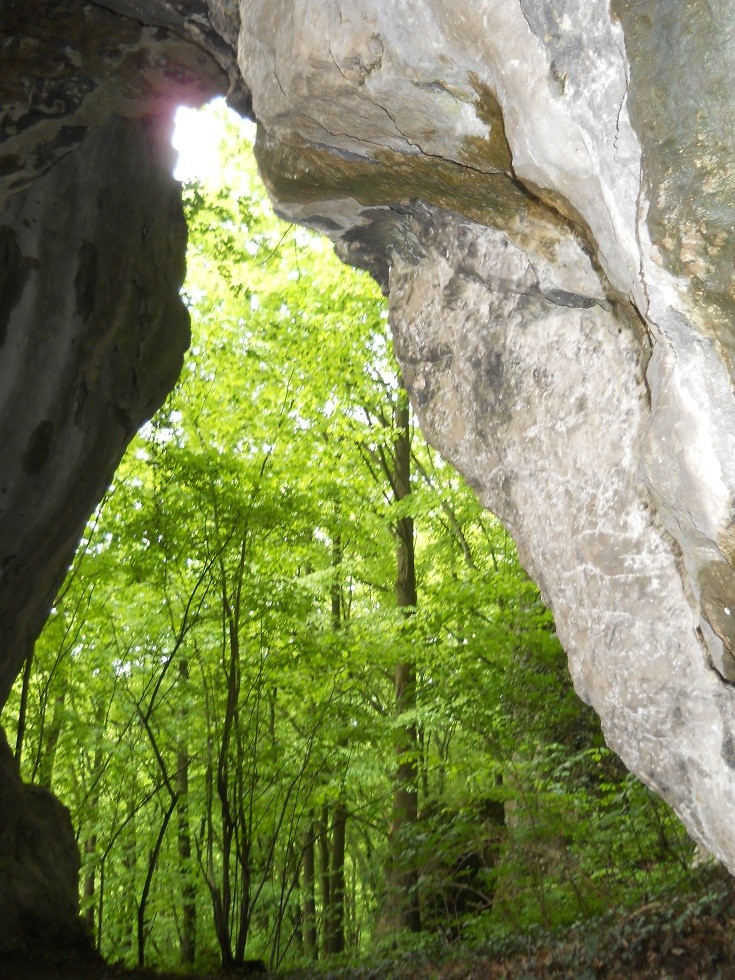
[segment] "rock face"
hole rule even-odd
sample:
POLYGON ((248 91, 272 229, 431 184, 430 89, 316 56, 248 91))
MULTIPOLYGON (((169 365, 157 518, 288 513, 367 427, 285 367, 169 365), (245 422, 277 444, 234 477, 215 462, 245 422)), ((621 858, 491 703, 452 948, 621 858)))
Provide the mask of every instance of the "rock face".
MULTIPOLYGON (((89 515, 103 493, 132 434, 157 408, 177 378, 189 335, 188 317, 178 295, 183 280, 186 227, 182 216, 180 190, 171 175, 170 119, 167 115, 139 119, 101 112, 96 126, 65 122, 63 112, 76 111, 73 97, 79 77, 73 73, 67 95, 62 95, 68 80, 61 68, 56 103, 41 106, 36 89, 30 91, 27 115, 8 107, 4 125, 12 130, 0 154, 4 161, 5 206, 0 210, 0 705, 42 626, 89 515), (1 155, 17 138, 47 135, 17 170, 1 155)), ((0 743, 0 916, 4 922, 0 953, 66 935, 75 942, 79 934, 71 928, 77 909, 77 848, 66 811, 49 794, 22 787, 0 743)), ((20 69, 7 80, 6 92, 14 81, 49 92, 49 78, 21 74, 20 69)), ((6 37, 0 72, 7 69, 11 56, 23 63, 24 41, 13 46, 6 37)), ((50 35, 65 58, 71 49, 62 38, 50 35)), ((81 90, 94 94, 96 83, 87 79, 81 90)))
POLYGON ((172 157, 167 145, 169 131, 157 132, 157 124, 115 118, 88 136, 83 145, 10 200, 0 216, 1 294, 0 427, 0 566, 3 575, 0 596, 0 696, 3 702, 44 619, 90 512, 100 498, 128 441, 176 380, 188 340, 188 318, 177 293, 184 274, 185 229, 178 190, 164 163, 172 157), (163 166, 159 159, 162 141, 166 150, 163 166))
POLYGON ((727 26, 668 4, 661 23, 658 4, 594 0, 388 3, 351 2, 284 5, 284 22, 272 16, 273 3, 244 6, 239 58, 260 124, 259 158, 281 212, 325 230, 346 260, 371 267, 388 289, 399 358, 425 432, 511 528, 526 564, 553 609, 577 690, 600 713, 607 739, 633 770, 671 802, 692 834, 735 868, 734 693, 735 594, 732 565, 735 419, 732 391, 732 195, 733 135, 725 120, 731 106, 719 81, 731 75, 732 45, 711 46, 713 36, 728 37, 734 15, 722 12, 727 26), (682 126, 679 96, 685 71, 690 112, 682 126))
POLYGON ((184 239, 175 194, 162 172, 156 129, 176 101, 199 101, 218 90, 259 120, 258 159, 279 213, 329 234, 344 260, 369 268, 388 292, 398 355, 425 432, 511 528, 524 560, 553 609, 577 691, 599 711, 608 740, 633 770, 671 803, 695 837, 735 870, 735 334, 733 77, 735 10, 643 0, 319 0, 172 0, 71 3, 9 2, 0 14, 0 77, 5 95, 0 170, 6 210, 0 214, 0 313, 3 487, 0 520, 0 695, 5 695, 41 622, 77 536, 135 425, 151 412, 173 380, 187 330, 177 295, 184 239))
POLYGON ((69 812, 46 789, 22 784, 4 734, 0 733, 0 910, 3 926, 0 936, 0 957, 22 952, 25 946, 34 949, 46 945, 75 945, 83 949, 87 941, 78 914, 78 894, 74 885, 79 869, 79 859, 69 812))

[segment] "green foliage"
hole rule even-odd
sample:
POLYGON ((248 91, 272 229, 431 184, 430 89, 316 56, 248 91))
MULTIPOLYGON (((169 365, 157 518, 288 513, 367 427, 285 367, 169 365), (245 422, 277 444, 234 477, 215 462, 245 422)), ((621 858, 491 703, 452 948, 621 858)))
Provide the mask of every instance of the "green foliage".
MULTIPOLYGON (((193 342, 181 382, 157 416, 137 436, 86 535, 36 652, 28 680, 22 764, 25 777, 49 783, 71 809, 83 855, 83 909, 105 956, 168 967, 261 957, 275 967, 325 955, 334 889, 342 888, 346 956, 362 956, 386 943, 384 912, 396 732, 415 728, 420 818, 401 832, 404 858, 416 868, 424 921, 442 942, 565 925, 620 903, 644 904, 665 885, 686 880, 691 848, 672 815, 624 771, 604 746, 595 718, 573 695, 550 615, 519 564, 510 538, 452 470, 412 431, 413 493, 398 503, 389 480, 399 388, 382 297, 370 279, 338 264, 326 242, 273 218, 248 154, 229 131, 224 141, 225 176, 219 185, 184 189, 191 237, 186 295, 192 314, 193 342), (394 602, 395 530, 406 516, 415 521, 418 604, 409 617, 394 602), (408 651, 416 672, 416 705, 394 716, 393 671, 408 651), (344 862, 339 858, 339 813, 346 812, 344 862), (313 884, 308 885, 307 856, 316 854, 313 884)), ((5 720, 12 727, 22 713, 20 688, 5 720)))

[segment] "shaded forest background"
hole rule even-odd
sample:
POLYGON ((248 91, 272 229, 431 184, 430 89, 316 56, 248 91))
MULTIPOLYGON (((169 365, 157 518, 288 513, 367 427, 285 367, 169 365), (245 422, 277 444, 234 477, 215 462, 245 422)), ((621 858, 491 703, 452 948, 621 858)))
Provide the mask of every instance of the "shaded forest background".
POLYGON ((187 295, 194 337, 182 380, 161 411, 135 439, 86 534, 52 615, 3 716, 25 779, 51 788, 70 809, 83 857, 81 907, 95 944, 107 959, 168 969, 206 969, 260 958, 273 969, 369 958, 427 944, 498 940, 585 921, 615 908, 637 909, 695 885, 694 847, 669 809, 632 777, 606 748, 596 718, 574 695, 552 621, 501 525, 423 439, 414 424, 392 353, 384 301, 371 279, 341 265, 325 241, 274 218, 237 124, 220 113, 222 170, 216 179, 184 187, 190 237, 187 295))

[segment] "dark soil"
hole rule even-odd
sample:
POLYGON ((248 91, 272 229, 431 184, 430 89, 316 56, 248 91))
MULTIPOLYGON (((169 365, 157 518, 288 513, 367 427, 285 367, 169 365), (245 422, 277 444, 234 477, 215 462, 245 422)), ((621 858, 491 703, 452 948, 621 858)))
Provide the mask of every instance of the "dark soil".
MULTIPOLYGON (((504 948, 446 948, 399 954, 379 962, 327 971, 323 966, 278 975, 280 980, 465 980, 526 980, 554 978, 629 980, 735 980, 735 882, 727 878, 705 897, 654 902, 636 911, 585 923, 557 936, 538 934, 508 941, 504 948)), ((52 956, 39 954, 0 962, 0 980, 182 980, 182 974, 167 974, 113 967, 86 953, 58 953, 52 956)), ((273 980, 277 975, 251 971, 188 976, 190 980, 222 980, 226 978, 269 977, 273 980)))

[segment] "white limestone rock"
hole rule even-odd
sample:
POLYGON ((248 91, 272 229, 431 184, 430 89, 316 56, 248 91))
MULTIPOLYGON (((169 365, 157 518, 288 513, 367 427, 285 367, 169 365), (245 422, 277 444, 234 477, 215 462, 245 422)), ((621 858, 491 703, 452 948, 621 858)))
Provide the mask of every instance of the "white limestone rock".
POLYGON ((675 90, 650 75, 677 76, 676 45, 685 45, 707 99, 707 73, 724 76, 733 57, 709 52, 701 18, 668 12, 662 36, 645 31, 646 4, 582 0, 453 4, 438 0, 332 0, 319 4, 244 2, 238 56, 263 129, 261 161, 281 212, 307 222, 330 209, 341 216, 328 230, 343 257, 375 267, 388 283, 399 358, 427 434, 473 483, 484 502, 507 522, 553 610, 577 688, 599 711, 608 740, 630 767, 671 802, 694 836, 735 868, 733 714, 735 592, 733 514, 735 495, 735 411, 730 350, 732 298, 723 269, 732 253, 732 229, 697 189, 697 167, 720 193, 719 173, 733 167, 733 142, 686 128, 685 166, 693 204, 682 193, 668 147, 654 138, 675 111, 675 90), (544 204, 524 211, 515 195, 520 187, 544 204), (662 124, 653 90, 669 92, 662 124), (698 227, 694 205, 711 221, 698 227), (637 54, 630 59, 626 30, 637 54))

